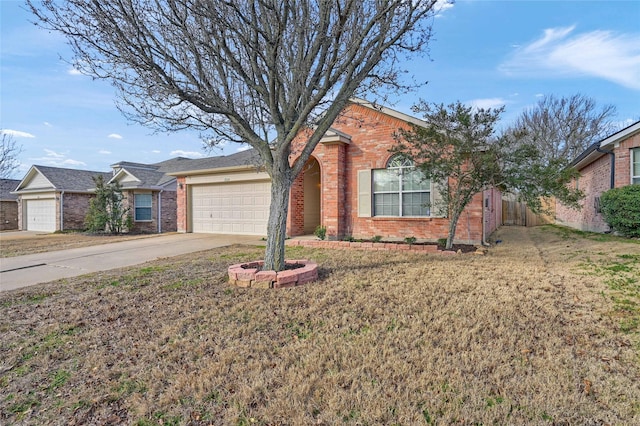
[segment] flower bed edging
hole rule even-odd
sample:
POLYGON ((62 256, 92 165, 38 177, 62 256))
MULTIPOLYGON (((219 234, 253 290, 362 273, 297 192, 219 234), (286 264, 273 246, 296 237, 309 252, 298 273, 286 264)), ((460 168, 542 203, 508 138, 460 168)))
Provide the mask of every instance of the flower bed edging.
POLYGON ((437 245, 433 244, 424 245, 422 244, 411 244, 380 242, 376 243, 372 242, 327 241, 321 240, 300 240, 292 239, 286 241, 286 245, 293 246, 313 247, 318 248, 347 249, 355 249, 381 251, 406 251, 428 253, 435 253, 445 255, 456 255, 457 251, 447 250, 439 250, 437 245))
POLYGON ((318 265, 314 262, 304 259, 299 260, 287 260, 286 264, 300 264, 304 265, 303 267, 276 272, 274 271, 262 271, 260 270, 264 263, 263 260, 232 265, 228 267, 229 283, 239 287, 264 288, 281 288, 294 287, 318 280, 318 265))

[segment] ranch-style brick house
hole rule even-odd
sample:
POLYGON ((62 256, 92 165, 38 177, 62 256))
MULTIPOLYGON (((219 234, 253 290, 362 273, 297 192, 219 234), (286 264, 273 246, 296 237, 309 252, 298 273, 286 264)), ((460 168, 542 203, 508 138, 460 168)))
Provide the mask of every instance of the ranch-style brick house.
POLYGON ((71 169, 37 165, 33 165, 22 179, 13 192, 18 198, 18 225, 20 230, 24 230, 44 232, 83 229, 84 220, 89 206, 89 201, 93 194, 94 183, 93 178, 100 175, 107 181, 111 178, 112 174, 93 171, 71 169))
POLYGON ((163 170, 169 170, 182 160, 186 159, 177 158, 160 163, 148 164, 121 162, 112 165, 112 172, 100 172, 36 165, 32 166, 13 192, 18 197, 18 229, 46 232, 84 229, 84 221, 89 208, 90 199, 95 195, 95 178, 101 175, 105 183, 118 181, 121 185, 126 207, 130 208, 130 213, 133 219, 133 227, 129 232, 154 233, 176 231, 176 178, 167 175, 163 170))
MULTIPOLYGON (((344 237, 369 238, 378 235, 386 239, 401 239, 409 237, 433 241, 447 236, 449 221, 427 206, 438 199, 437 184, 419 177, 410 161, 388 152, 395 143, 394 134, 401 128, 409 128, 411 124, 424 125, 422 121, 392 109, 353 99, 315 149, 304 170, 297 178, 291 189, 287 233, 291 237, 312 234, 318 225, 326 226, 328 238, 339 239, 344 237)), ((168 173, 177 177, 177 228, 179 232, 201 232, 235 234, 266 235, 270 196, 270 182, 268 174, 257 167, 256 152, 250 150, 227 156, 189 161, 181 171, 168 173)), ((501 196, 498 190, 490 188, 475 196, 459 219, 455 242, 477 244, 485 241, 501 222, 501 196)), ((299 144, 304 142, 304 130, 298 137, 299 144)), ((296 152, 295 142, 292 151, 296 152)))
POLYGON ((581 202, 581 209, 573 209, 556 202, 556 223, 582 230, 594 232, 607 232, 611 229, 604 221, 600 212, 600 195, 609 189, 622 187, 632 184, 640 184, 640 120, 590 146, 570 164, 580 172, 579 178, 573 183, 587 195, 581 202))

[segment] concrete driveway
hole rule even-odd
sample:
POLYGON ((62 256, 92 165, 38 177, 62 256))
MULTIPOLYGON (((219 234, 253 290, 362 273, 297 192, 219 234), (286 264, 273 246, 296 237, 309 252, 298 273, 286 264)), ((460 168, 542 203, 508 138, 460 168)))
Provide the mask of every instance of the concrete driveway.
POLYGON ((95 272, 136 265, 157 259, 237 244, 264 244, 257 236, 248 236, 208 234, 172 234, 80 248, 64 250, 0 259, 0 291, 7 291, 63 278, 67 278, 95 272))

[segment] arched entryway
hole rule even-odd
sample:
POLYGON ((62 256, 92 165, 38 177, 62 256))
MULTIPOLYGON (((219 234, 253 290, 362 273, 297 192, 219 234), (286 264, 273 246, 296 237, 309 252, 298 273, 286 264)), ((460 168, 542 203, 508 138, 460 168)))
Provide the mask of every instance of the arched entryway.
POLYGON ((304 185, 303 189, 304 199, 304 234, 312 234, 321 222, 321 176, 319 163, 315 158, 311 157, 306 164, 304 171, 304 185))

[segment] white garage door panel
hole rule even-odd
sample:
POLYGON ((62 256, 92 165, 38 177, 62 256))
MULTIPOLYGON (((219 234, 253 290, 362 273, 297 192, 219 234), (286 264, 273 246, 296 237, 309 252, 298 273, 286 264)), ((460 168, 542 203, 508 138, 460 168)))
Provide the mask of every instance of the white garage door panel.
POLYGON ((32 231, 54 232, 56 229, 55 223, 56 219, 55 199, 40 199, 38 200, 26 200, 26 229, 32 231))
POLYGON ((270 181, 257 181, 253 182, 225 183, 204 185, 193 185, 192 190, 192 218, 193 232, 259 235, 266 235, 269 209, 270 193, 270 181))

